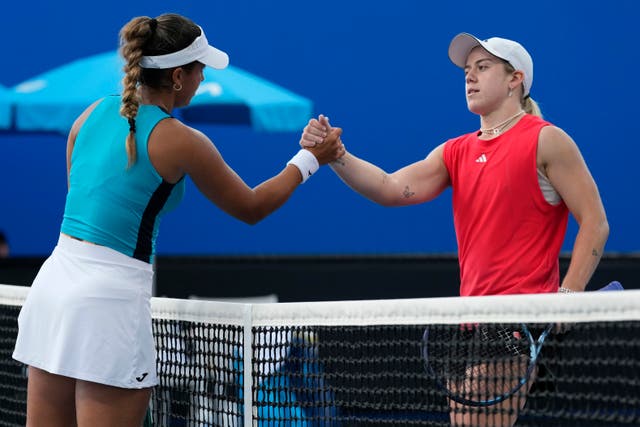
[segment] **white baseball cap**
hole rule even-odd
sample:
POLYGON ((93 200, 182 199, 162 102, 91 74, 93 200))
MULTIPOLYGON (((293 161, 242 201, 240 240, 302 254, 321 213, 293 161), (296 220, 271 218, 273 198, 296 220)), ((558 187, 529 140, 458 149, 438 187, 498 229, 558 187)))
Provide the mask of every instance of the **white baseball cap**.
POLYGON ((533 62, 531 57, 521 44, 511 40, 497 37, 493 37, 485 40, 481 40, 471 34, 465 33, 460 33, 453 38, 449 46, 448 53, 450 60, 457 66, 464 69, 467 58, 473 48, 480 46, 493 55, 506 61, 512 65, 515 70, 524 72, 524 92, 523 97, 529 95, 533 80, 533 62))
POLYGON ((199 61, 205 65, 217 69, 223 69, 227 67, 229 63, 229 58, 226 53, 210 45, 201 27, 200 26, 201 33, 189 46, 179 51, 163 55, 151 56, 142 56, 140 63, 140 67, 145 68, 166 69, 188 64, 195 61, 199 61))

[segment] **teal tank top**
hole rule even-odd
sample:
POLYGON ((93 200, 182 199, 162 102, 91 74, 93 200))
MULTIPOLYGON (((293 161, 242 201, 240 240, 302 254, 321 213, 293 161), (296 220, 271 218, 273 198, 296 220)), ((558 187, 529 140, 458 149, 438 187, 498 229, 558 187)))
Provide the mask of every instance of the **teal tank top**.
POLYGON ((125 143, 129 130, 128 121, 119 114, 121 96, 110 96, 105 98, 96 106, 80 129, 72 151, 69 185, 61 231, 71 236, 105 246, 140 260, 150 263, 154 255, 160 217, 178 205, 184 193, 185 178, 174 184, 164 181, 150 162, 147 148, 149 135, 159 121, 172 116, 157 106, 151 105, 140 105, 136 121, 136 138, 137 160, 131 168, 127 168, 128 161, 125 147, 125 143))

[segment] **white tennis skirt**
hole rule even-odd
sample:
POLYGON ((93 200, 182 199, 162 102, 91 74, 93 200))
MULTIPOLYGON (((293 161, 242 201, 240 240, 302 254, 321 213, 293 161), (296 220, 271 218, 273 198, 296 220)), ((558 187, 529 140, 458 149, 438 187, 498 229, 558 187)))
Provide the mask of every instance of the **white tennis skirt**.
POLYGON ((83 380, 125 388, 145 388, 157 385, 156 354, 152 332, 150 301, 152 289, 153 273, 151 265, 108 248, 80 241, 61 235, 56 248, 42 266, 34 281, 18 318, 19 331, 13 356, 16 360, 52 373, 83 380))

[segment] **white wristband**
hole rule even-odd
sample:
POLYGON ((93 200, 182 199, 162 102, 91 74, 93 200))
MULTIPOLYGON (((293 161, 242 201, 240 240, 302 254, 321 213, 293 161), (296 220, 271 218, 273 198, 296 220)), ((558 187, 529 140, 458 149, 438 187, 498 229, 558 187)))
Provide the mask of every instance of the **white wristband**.
POLYGON ((559 287, 558 292, 559 293, 575 293, 577 292, 568 288, 563 287, 559 287))
POLYGON ((302 184, 319 169, 319 164, 315 156, 310 151, 305 149, 301 149, 287 163, 287 165, 292 164, 298 168, 302 176, 302 184))

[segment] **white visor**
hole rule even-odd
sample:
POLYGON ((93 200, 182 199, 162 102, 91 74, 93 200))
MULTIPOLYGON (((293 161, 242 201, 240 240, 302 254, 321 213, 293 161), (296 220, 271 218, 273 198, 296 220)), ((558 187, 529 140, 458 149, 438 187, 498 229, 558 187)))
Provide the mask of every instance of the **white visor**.
POLYGON ((228 55, 224 52, 210 45, 201 27, 201 34, 190 45, 183 49, 172 53, 154 56, 142 56, 140 63, 141 68, 166 69, 181 66, 196 61, 200 62, 207 66, 217 69, 223 69, 227 67, 229 63, 228 55))

